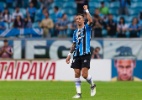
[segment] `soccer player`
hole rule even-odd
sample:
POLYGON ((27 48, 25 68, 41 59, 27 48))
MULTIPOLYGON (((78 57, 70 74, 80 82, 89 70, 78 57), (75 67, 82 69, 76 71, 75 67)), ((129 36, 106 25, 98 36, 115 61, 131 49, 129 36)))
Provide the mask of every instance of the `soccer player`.
POLYGON ((82 14, 78 14, 76 17, 77 28, 74 32, 73 37, 73 43, 69 53, 66 59, 66 63, 69 64, 70 62, 71 55, 73 52, 73 60, 71 66, 72 69, 73 67, 75 74, 75 80, 76 90, 77 94, 72 98, 81 98, 81 82, 80 77, 82 72, 82 74, 83 78, 87 80, 86 81, 90 84, 91 90, 91 96, 94 96, 96 93, 96 86, 93 82, 91 75, 88 74, 88 71, 90 67, 90 61, 91 55, 90 48, 91 32, 92 19, 88 10, 88 9, 87 5, 84 5, 83 7, 86 13, 87 18, 88 20, 87 24, 84 24, 84 16, 82 14))

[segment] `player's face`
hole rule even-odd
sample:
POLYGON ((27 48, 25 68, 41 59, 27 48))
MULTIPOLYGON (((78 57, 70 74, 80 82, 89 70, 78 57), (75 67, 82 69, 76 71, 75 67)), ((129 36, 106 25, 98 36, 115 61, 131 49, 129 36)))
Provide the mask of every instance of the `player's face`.
POLYGON ((135 66, 135 64, 133 60, 117 60, 116 65, 117 70, 118 74, 118 79, 123 81, 127 81, 132 79, 133 71, 133 70, 135 66))
POLYGON ((81 15, 77 15, 79 16, 76 16, 76 21, 77 25, 81 26, 82 25, 84 24, 84 19, 81 15))

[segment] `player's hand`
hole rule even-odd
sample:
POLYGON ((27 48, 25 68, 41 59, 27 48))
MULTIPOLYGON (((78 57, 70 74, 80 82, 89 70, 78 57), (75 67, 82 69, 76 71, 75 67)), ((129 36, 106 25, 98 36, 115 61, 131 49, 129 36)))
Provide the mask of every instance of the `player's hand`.
POLYGON ((66 63, 69 64, 70 62, 70 60, 71 56, 69 54, 66 59, 66 63))
POLYGON ((85 5, 83 6, 84 10, 87 10, 89 8, 87 7, 89 6, 85 5))

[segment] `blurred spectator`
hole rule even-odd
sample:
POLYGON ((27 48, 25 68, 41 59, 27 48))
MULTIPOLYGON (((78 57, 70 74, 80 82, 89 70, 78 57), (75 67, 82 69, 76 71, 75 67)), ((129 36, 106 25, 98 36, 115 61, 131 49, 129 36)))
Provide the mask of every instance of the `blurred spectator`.
POLYGON ((89 10, 89 1, 91 0, 84 0, 84 5, 87 5, 88 7, 89 10))
POLYGON ((4 30, 6 29, 5 24, 2 17, 0 17, 0 33, 4 30))
POLYGON ((49 18, 49 13, 45 12, 47 13, 43 13, 45 14, 45 20, 44 18, 40 24, 40 26, 43 30, 43 37, 46 37, 44 38, 49 37, 51 36, 49 32, 49 30, 53 28, 54 24, 52 20, 52 19, 49 18))
POLYGON ((0 12, 3 12, 4 8, 3 6, 0 6, 0 12))
POLYGON ((39 0, 41 7, 40 8, 46 7, 48 10, 50 6, 50 4, 54 2, 54 0, 39 0))
POLYGON ((22 16, 17 16, 15 20, 14 19, 13 27, 16 28, 23 28, 23 21, 21 17, 22 16))
POLYGON ((91 0, 75 0, 75 1, 77 5, 77 13, 83 13, 84 12, 83 7, 83 5, 87 5, 89 10, 89 1, 91 0))
POLYGON ((138 23, 138 19, 136 17, 134 18, 133 19, 131 25, 129 27, 130 36, 131 38, 138 37, 139 37, 140 27, 138 23))
POLYGON ((93 15, 98 15, 99 17, 103 19, 104 15, 103 17, 103 14, 101 14, 99 8, 96 8, 95 10, 95 14, 93 15))
POLYGON ((74 19, 71 23, 70 27, 71 31, 70 36, 72 37, 74 32, 77 27, 76 20, 76 16, 74 16, 74 19))
POLYGON ((11 46, 8 45, 8 40, 5 39, 3 42, 4 42, 4 46, 1 48, 0 49, 0 58, 12 58, 13 53, 12 50, 11 46))
POLYGON ((131 5, 131 0, 119 0, 120 4, 119 13, 121 15, 129 15, 128 6, 129 5, 131 5))
POLYGON ((58 31, 58 37, 66 37, 67 35, 67 30, 69 21, 67 19, 67 15, 65 14, 63 14, 62 17, 63 18, 56 23, 56 28, 58 31))
POLYGON ((75 1, 77 5, 77 13, 83 13, 83 10, 84 0, 75 0, 75 1))
POLYGON ((32 24, 30 16, 27 16, 24 20, 24 28, 32 28, 32 24))
POLYGON ((3 13, 3 20, 8 23, 10 23, 12 21, 12 17, 9 12, 8 8, 5 8, 4 12, 3 13))
POLYGON ((102 31, 103 25, 103 21, 98 15, 94 15, 94 28, 93 26, 94 33, 94 37, 102 37, 102 31))
POLYGON ((36 14, 36 9, 31 1, 30 4, 28 8, 27 9, 27 15, 31 17, 32 22, 34 22, 35 12, 36 14))
POLYGON ((12 8, 13 6, 13 2, 16 0, 6 0, 7 7, 12 8))
POLYGON ((22 0, 15 0, 15 2, 16 6, 20 7, 24 7, 24 2, 26 1, 22 0))
POLYGON ((54 9, 55 17, 54 21, 55 23, 60 19, 62 18, 62 14, 59 10, 58 6, 55 6, 54 9))
POLYGON ((105 2, 103 0, 101 3, 101 7, 99 9, 101 14, 106 15, 110 14, 109 13, 109 8, 105 6, 105 2))
POLYGON ((48 13, 48 11, 46 7, 43 7, 42 10, 41 20, 45 18, 45 13, 48 13))
POLYGON ((126 25, 124 17, 120 17, 119 23, 118 23, 117 27, 118 37, 126 37, 126 33, 128 28, 127 23, 126 25))
POLYGON ((0 12, 0 18, 3 18, 3 12, 0 12))
POLYGON ((15 11, 12 16, 12 20, 14 20, 17 16, 21 16, 21 18, 23 18, 23 14, 20 12, 20 8, 17 6, 15 9, 15 11))
POLYGON ((31 3, 32 3, 34 7, 38 8, 38 1, 36 0, 29 0, 30 2, 31 3))
POLYGON ((99 53, 100 51, 100 47, 96 47, 93 51, 91 58, 94 59, 100 59, 101 57, 99 53))
POLYGON ((115 36, 116 36, 117 27, 117 23, 113 20, 113 15, 111 14, 109 14, 107 24, 106 22, 107 34, 112 37, 115 36))
POLYGON ((142 28, 142 11, 141 11, 138 18, 139 18, 139 23, 141 30, 142 28))

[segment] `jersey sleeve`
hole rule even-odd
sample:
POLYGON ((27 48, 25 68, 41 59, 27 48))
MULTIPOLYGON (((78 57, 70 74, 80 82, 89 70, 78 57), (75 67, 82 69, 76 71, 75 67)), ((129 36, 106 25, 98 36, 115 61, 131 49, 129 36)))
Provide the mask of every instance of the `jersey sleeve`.
POLYGON ((87 24, 89 23, 85 24, 87 31, 89 29, 90 31, 92 27, 90 27, 92 26, 87 24))

